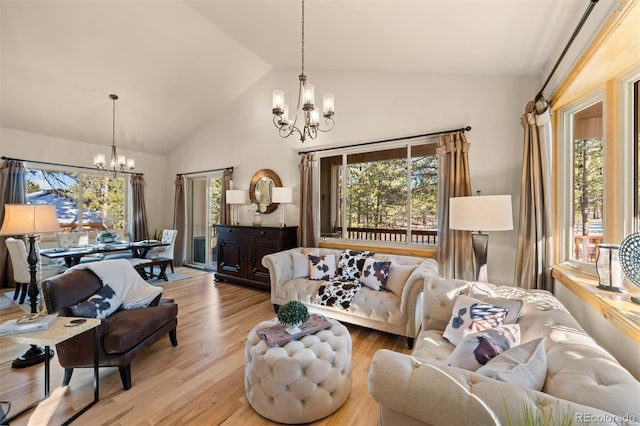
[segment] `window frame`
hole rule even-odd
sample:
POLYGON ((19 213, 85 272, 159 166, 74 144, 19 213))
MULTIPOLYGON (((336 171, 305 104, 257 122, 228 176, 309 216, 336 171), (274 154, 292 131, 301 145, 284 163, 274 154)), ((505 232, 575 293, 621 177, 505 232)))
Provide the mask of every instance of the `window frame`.
MULTIPOLYGON (((315 153, 317 177, 315 181, 315 202, 318 207, 321 202, 321 172, 320 163, 322 158, 342 156, 342 163, 338 167, 346 177, 348 163, 347 159, 349 155, 382 151, 400 148, 406 148, 407 173, 405 182, 407 207, 407 242, 357 239, 347 239, 347 202, 343 199, 341 210, 341 233, 340 237, 320 236, 321 241, 334 242, 349 242, 357 244, 380 245, 390 246, 435 249, 437 244, 411 242, 412 237, 411 208, 412 201, 411 180, 412 165, 411 163, 412 147, 419 145, 434 145, 438 143, 438 137, 429 136, 412 139, 401 140, 394 142, 384 142, 364 146, 338 147, 321 151, 315 153)), ((342 179, 342 197, 346 199, 347 179, 342 179)), ((331 197, 332 211, 337 211, 337 207, 333 210, 333 203, 341 204, 339 197, 331 197)), ((334 186, 335 176, 332 172, 332 187, 337 187, 337 181, 334 186)), ((439 194, 436 194, 436 200, 439 200, 439 194)), ((319 229, 322 221, 318 220, 319 229)), ((321 235, 320 228, 317 233, 321 235)))
MULTIPOLYGON (((567 106, 559 111, 560 119, 560 127, 559 131, 561 136, 559 158, 560 165, 558 178, 560 182, 559 201, 560 233, 560 254, 561 262, 567 262, 577 269, 594 274, 596 273, 595 264, 573 259, 572 253, 574 248, 573 218, 574 171, 574 165, 573 115, 602 101, 603 109, 603 118, 602 122, 603 130, 602 142, 603 146, 603 205, 607 204, 608 190, 607 179, 604 178, 608 171, 608 155, 609 151, 607 137, 607 103, 604 88, 567 106)), ((603 208, 602 217, 603 229, 606 236, 608 222, 607 211, 603 208)))
MULTIPOLYGON (((53 172, 72 173, 77 173, 80 183, 78 186, 78 215, 79 221, 78 226, 78 230, 82 229, 84 207, 83 204, 83 187, 82 182, 84 176, 104 177, 104 173, 97 171, 91 171, 79 168, 59 166, 59 167, 44 166, 37 164, 32 166, 26 161, 25 168, 27 175, 26 179, 29 180, 28 170, 41 170, 53 172)), ((130 188, 130 174, 122 174, 118 176, 124 178, 123 201, 124 199, 124 219, 123 230, 125 234, 130 232, 129 226, 132 222, 132 196, 130 188)), ((97 231, 88 231, 90 237, 96 236, 97 231)))

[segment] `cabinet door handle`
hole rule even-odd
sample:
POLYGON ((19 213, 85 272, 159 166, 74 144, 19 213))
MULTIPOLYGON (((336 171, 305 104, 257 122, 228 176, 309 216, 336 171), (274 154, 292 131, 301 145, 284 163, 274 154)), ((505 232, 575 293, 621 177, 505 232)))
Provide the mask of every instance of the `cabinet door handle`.
POLYGON ((263 230, 261 231, 260 232, 261 235, 266 235, 266 231, 263 230))

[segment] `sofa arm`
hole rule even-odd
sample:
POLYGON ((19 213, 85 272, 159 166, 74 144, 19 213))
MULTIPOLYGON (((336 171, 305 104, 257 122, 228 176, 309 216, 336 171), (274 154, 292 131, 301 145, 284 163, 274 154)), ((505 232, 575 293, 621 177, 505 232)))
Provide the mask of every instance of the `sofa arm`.
POLYGON ((301 252, 301 248, 295 248, 266 255, 262 259, 262 265, 269 270, 272 295, 275 291, 276 287, 277 287, 291 279, 292 279, 293 269, 293 265, 291 253, 293 251, 301 252))
POLYGON ((416 308, 415 304, 417 297, 424 290, 424 279, 429 276, 438 276, 438 264, 436 260, 429 258, 418 264, 414 271, 409 276, 403 288, 401 296, 401 304, 400 308, 402 312, 407 312, 416 308))
MULTIPOLYGON (((380 404, 384 413, 395 413, 400 418, 409 417, 417 423, 432 424, 524 424, 525 419, 532 416, 535 421, 538 415, 548 420, 542 424, 556 424, 559 419, 568 419, 576 423, 581 423, 583 419, 593 418, 608 419, 612 423, 615 416, 600 410, 563 400, 535 391, 485 377, 474 372, 427 361, 408 355, 383 349, 376 352, 371 363, 369 373, 369 392, 373 399, 380 404)), ((385 425, 384 416, 379 423, 385 425)), ((392 423, 393 419, 386 419, 392 423)))

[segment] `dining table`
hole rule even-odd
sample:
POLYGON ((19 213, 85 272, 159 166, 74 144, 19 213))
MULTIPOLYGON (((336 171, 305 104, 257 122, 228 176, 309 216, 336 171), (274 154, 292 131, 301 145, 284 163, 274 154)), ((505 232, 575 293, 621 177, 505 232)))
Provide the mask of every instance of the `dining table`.
POLYGON ((135 242, 119 242, 89 245, 76 247, 44 249, 40 250, 41 255, 50 259, 58 259, 63 258, 66 266, 69 267, 79 264, 82 257, 100 254, 130 251, 134 258, 145 258, 150 250, 157 247, 169 246, 170 244, 155 240, 143 240, 135 242))

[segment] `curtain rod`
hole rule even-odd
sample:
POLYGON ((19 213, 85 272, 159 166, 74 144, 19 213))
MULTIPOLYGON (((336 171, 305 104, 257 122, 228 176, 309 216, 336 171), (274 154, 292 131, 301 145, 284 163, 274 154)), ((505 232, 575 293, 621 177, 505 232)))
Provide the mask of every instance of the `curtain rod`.
POLYGON ((568 50, 579 33, 590 14, 599 0, 591 0, 588 6, 576 27, 571 37, 564 48, 562 52, 541 88, 536 96, 535 101, 539 100, 543 95, 544 90, 551 79, 568 50))
MULTIPOLYGON (((69 167, 73 168, 89 170, 98 171, 98 169, 94 167, 81 166, 59 163, 39 161, 35 160, 30 160, 3 156, 0 158, 4 160, 15 161, 21 161, 36 164, 50 165, 54 166, 69 167)), ((136 176, 143 176, 143 173, 123 171, 118 171, 119 174, 126 174, 136 176)))
POLYGON ((472 129, 470 125, 462 128, 435 132, 409 136, 388 139, 382 140, 359 143, 343 146, 328 147, 310 151, 303 151, 297 153, 300 155, 324 151, 347 148, 355 147, 388 142, 393 142, 398 141, 432 136, 436 136, 458 132, 470 131, 472 129))
POLYGON ((176 176, 179 177, 188 175, 205 173, 219 171, 228 170, 233 173, 234 167, 232 166, 230 167, 225 167, 213 169, 199 171, 183 173, 177 173, 176 176))

